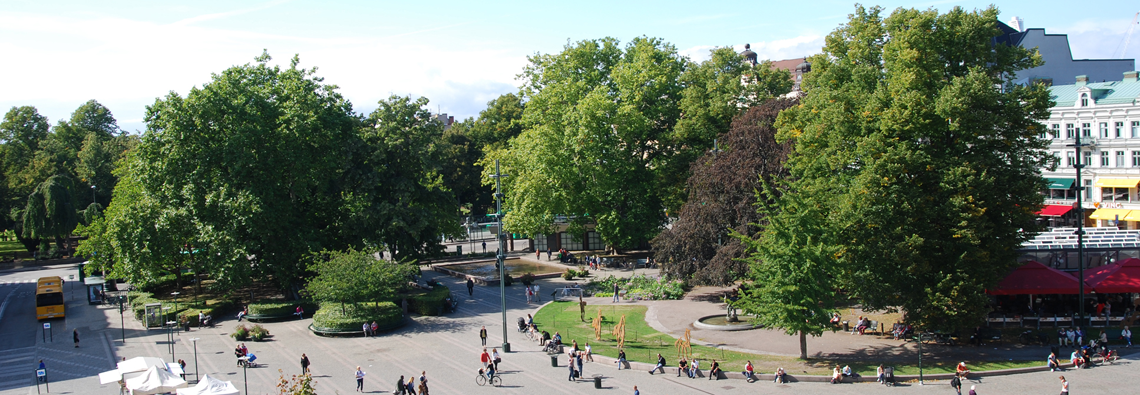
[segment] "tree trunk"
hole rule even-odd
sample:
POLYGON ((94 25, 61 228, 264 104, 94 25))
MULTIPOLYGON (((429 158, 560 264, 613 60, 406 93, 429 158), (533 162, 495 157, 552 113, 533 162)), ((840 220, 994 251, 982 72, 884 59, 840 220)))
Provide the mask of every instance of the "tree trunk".
POLYGON ((800 355, 800 359, 807 360, 807 351, 806 334, 803 330, 799 331, 800 355))

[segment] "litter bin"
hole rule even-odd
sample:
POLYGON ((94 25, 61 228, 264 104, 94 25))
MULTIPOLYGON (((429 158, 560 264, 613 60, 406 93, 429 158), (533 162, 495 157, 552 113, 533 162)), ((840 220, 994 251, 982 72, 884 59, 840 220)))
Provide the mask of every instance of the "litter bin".
POLYGON ((558 356, 556 355, 552 355, 550 356, 551 366, 554 367, 558 367, 558 356))
POLYGON ((603 376, 601 375, 593 375, 592 377, 594 381, 594 386, 597 390, 602 388, 602 380, 603 376))
POLYGON ((849 321, 843 321, 842 324, 845 332, 850 332, 849 321))

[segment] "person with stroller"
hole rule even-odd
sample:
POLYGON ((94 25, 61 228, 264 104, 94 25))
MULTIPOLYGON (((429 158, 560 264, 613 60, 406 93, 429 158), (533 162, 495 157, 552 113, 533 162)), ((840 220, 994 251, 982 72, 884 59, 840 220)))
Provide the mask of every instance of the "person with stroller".
POLYGON ((884 365, 880 364, 877 369, 876 372, 877 378, 877 382, 884 384, 885 384, 885 370, 884 365))

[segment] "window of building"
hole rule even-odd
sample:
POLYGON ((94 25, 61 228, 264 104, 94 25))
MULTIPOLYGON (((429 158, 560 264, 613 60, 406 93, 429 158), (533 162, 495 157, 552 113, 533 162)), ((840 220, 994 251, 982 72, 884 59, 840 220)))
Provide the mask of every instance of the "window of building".
POLYGON ((1091 166, 1091 152, 1087 151, 1083 152, 1083 157, 1082 164, 1085 166, 1091 166))
POLYGON ((1091 199, 1092 186, 1093 181, 1091 180, 1083 180, 1084 182, 1084 199, 1091 199))
POLYGON ((582 250, 582 245, 581 236, 576 237, 572 234, 567 232, 561 232, 561 244, 563 249, 570 250, 582 250))
POLYGON ((592 232, 587 232, 587 236, 588 248, 592 250, 600 250, 605 248, 601 240, 599 232, 594 232, 590 231, 592 232))
POLYGON ((1115 167, 1125 167, 1125 151, 1116 151, 1116 156, 1115 167))
POLYGON ((1071 139, 1075 137, 1074 124, 1069 123, 1071 124, 1066 124, 1066 138, 1071 139))
POLYGON ((1067 166, 1071 167, 1075 166, 1074 155, 1074 153, 1070 151, 1071 152, 1067 152, 1067 166))
POLYGON ((1131 137, 1134 138, 1140 138, 1140 121, 1132 121, 1131 124, 1131 137))
POLYGON ((1123 134, 1123 127, 1124 123, 1122 122, 1115 122, 1114 126, 1115 132, 1115 137, 1118 138, 1124 137, 1123 134))
POLYGON ((1091 123, 1082 123, 1082 137, 1091 137, 1091 123))
POLYGON ((1103 138, 1108 138, 1110 137, 1109 132, 1108 123, 1103 121, 1100 125, 1101 134, 1099 135, 1103 138))
POLYGON ((1100 166, 1103 167, 1109 167, 1110 163, 1110 159, 1109 152, 1107 151, 1100 151, 1100 155, 1101 161, 1100 166))
POLYGON ((1087 94, 1082 94, 1080 100, 1080 106, 1083 107, 1087 107, 1089 103, 1088 96, 1087 94))
POLYGON ((1140 167, 1140 151, 1132 151, 1132 166, 1135 167, 1140 167))
POLYGON ((1058 124, 1052 124, 1049 132, 1051 136, 1051 138, 1056 139, 1060 137, 1060 125, 1058 124))
POLYGON ((543 234, 538 234, 534 236, 535 247, 536 251, 543 251, 547 250, 548 246, 547 240, 547 236, 543 234))
POLYGON ((1102 196, 1101 201, 1108 202, 1129 202, 1130 195, 1128 188, 1119 188, 1105 187, 1101 188, 1102 192, 1102 196))
POLYGON ((1048 189, 1048 194, 1045 195, 1050 199, 1059 200, 1076 200, 1076 190, 1071 188, 1069 189, 1048 189))

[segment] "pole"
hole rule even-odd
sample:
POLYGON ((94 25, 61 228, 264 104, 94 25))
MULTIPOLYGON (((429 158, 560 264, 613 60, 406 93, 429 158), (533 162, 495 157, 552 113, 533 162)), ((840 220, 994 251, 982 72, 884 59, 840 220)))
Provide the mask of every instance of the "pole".
POLYGON ((501 186, 500 179, 508 175, 501 174, 498 160, 496 160, 496 172, 493 176, 496 182, 496 191, 495 195, 496 201, 496 220, 498 229, 497 242, 499 247, 496 255, 497 263, 499 270, 501 304, 503 331, 503 342, 502 346, 505 352, 510 352, 510 346, 507 335, 508 333, 505 300, 505 281, 506 277, 505 268, 505 240, 503 236, 502 217, 502 210, 501 206, 503 195, 501 192, 501 186))
POLYGON ((198 369, 197 355, 196 342, 201 339, 197 338, 193 338, 189 340, 193 343, 194 354, 195 372, 195 382, 197 383, 200 379, 199 380, 198 369))
POLYGON ((121 334, 122 340, 125 345, 125 329, 124 306, 124 296, 120 294, 119 299, 119 308, 121 320, 121 334))
POLYGON ((923 371, 922 360, 922 347, 921 334, 914 337, 918 346, 918 353, 919 381, 920 385, 924 385, 923 371))
POLYGON ((92 192, 92 196, 93 204, 96 203, 96 187, 97 186, 93 185, 91 187, 92 192))
POLYGON ((248 363, 244 363, 246 364, 243 364, 243 382, 245 390, 244 394, 248 394, 248 379, 246 369, 247 371, 248 363))
POLYGON ((1085 315, 1084 308, 1084 254, 1083 237, 1085 233, 1083 229, 1084 214, 1083 201, 1083 195, 1085 188, 1082 181, 1082 170, 1085 165, 1082 160, 1082 149, 1084 145, 1081 142, 1081 135, 1084 130, 1078 130, 1075 136, 1075 143, 1072 145, 1075 149, 1075 162, 1074 167, 1076 171, 1077 197, 1077 206, 1076 208, 1078 220, 1076 233, 1078 242, 1078 282, 1079 286, 1078 299, 1078 320, 1083 321, 1085 315))

